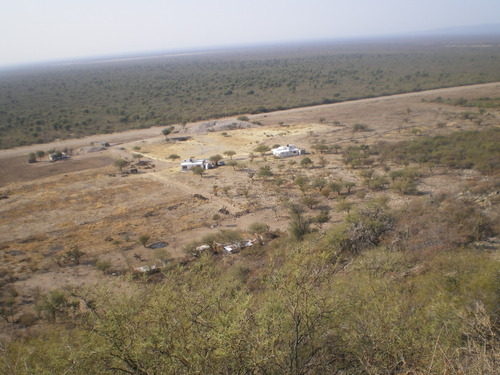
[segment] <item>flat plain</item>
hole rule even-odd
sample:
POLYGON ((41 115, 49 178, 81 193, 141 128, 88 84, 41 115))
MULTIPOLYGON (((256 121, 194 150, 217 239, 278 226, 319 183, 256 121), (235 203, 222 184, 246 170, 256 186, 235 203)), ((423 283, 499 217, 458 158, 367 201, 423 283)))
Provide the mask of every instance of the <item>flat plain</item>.
MULTIPOLYGON (((435 101, 439 97, 452 101, 464 98, 468 101, 486 97, 495 98, 500 96, 500 82, 428 91, 310 107, 248 116, 248 121, 260 124, 249 128, 212 132, 190 132, 204 123, 189 123, 185 126, 177 125, 170 137, 190 137, 186 140, 165 140, 161 127, 110 134, 0 151, 0 195, 5 198, 0 201, 0 246, 3 283, 9 283, 24 296, 26 310, 33 302, 32 291, 38 287, 44 291, 76 285, 92 285, 155 262, 153 248, 140 245, 139 237, 148 235, 148 244, 165 243, 165 248, 173 258, 184 258, 183 248, 187 243, 223 229, 247 229, 252 222, 265 222, 274 230, 286 232, 289 221, 288 212, 282 204, 283 200, 300 201, 302 194, 293 181, 298 175, 354 183, 353 193, 362 190, 368 197, 389 194, 391 205, 400 206, 409 203, 410 197, 390 191, 372 191, 363 186, 359 172, 343 164, 341 151, 321 154, 314 150, 314 144, 340 145, 343 150, 350 144, 363 144, 371 146, 381 141, 392 143, 421 136, 447 134, 461 130, 476 130, 498 127, 500 123, 499 108, 482 111, 435 101), (232 159, 239 163, 233 167, 227 165, 209 170, 202 176, 180 171, 180 161, 167 158, 173 154, 186 158, 208 158, 229 150, 236 152, 232 159), (313 163, 312 168, 301 168, 300 158, 274 159, 268 155, 264 158, 257 154, 252 161, 249 156, 259 144, 272 145, 293 144, 306 150, 313 163), (73 149, 71 158, 51 163, 47 157, 36 163, 27 163, 27 153, 45 149, 73 149), (57 262, 65 252, 76 248, 85 253, 78 265, 62 266, 57 262), (142 162, 136 174, 121 174, 113 163, 119 158, 128 160, 132 163, 142 162), (254 173, 266 166, 274 173, 273 179, 259 178, 254 173), (110 272, 103 274, 94 265, 103 260, 111 262, 110 272), (365 124, 367 131, 353 132, 353 124, 365 124), (326 159, 326 165, 320 167, 320 158, 326 159), (108 141, 110 147, 98 147, 108 141)), ((436 195, 444 191, 457 193, 464 184, 473 179, 485 179, 472 170, 438 170, 420 180, 418 190, 427 195, 436 195)), ((321 196, 318 206, 333 209, 338 198, 321 196)), ((332 211, 332 217, 325 229, 340 221, 345 213, 332 211)), ((352 194, 352 201, 364 199, 352 194)), ((375 164, 374 168, 383 172, 382 166, 375 164)))

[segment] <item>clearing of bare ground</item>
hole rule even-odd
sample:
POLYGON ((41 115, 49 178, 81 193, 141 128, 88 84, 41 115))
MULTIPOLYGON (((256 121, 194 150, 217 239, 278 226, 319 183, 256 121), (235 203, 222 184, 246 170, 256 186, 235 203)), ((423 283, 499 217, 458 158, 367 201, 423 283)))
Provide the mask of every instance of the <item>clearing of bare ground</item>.
MULTIPOLYGON (((467 102, 480 98, 500 98, 500 82, 392 96, 247 116, 252 127, 235 127, 236 119, 224 119, 225 126, 201 132, 189 131, 201 128, 199 124, 178 125, 166 140, 161 127, 0 151, 0 257, 2 284, 15 288, 25 301, 19 313, 34 303, 33 290, 46 291, 70 286, 107 282, 140 266, 151 265, 158 260, 153 245, 163 246, 173 258, 184 257, 184 245, 226 228, 245 231, 253 222, 264 222, 277 232, 286 232, 290 219, 285 203, 303 201, 305 195, 294 181, 304 175, 311 183, 320 178, 330 182, 352 183, 352 191, 320 195, 321 187, 309 189, 307 196, 314 195, 316 202, 306 209, 309 216, 318 215, 321 209, 330 209, 330 220, 319 229, 325 230, 341 221, 346 212, 336 209, 341 198, 354 203, 384 194, 393 207, 407 205, 411 198, 392 189, 372 189, 364 183, 363 168, 353 168, 344 162, 343 151, 350 145, 365 145, 369 148, 381 141, 393 142, 466 130, 490 129, 500 125, 499 107, 485 109, 447 104, 463 97, 467 102), (216 154, 223 155, 227 165, 205 171, 203 175, 180 171, 180 160, 192 157, 207 159, 216 154), (262 144, 269 146, 291 144, 306 150, 306 156, 276 160, 268 153, 262 156, 253 149, 262 144), (29 152, 71 149, 73 154, 66 160, 49 162, 46 156, 36 163, 27 163, 29 152), (118 158, 131 162, 123 174, 114 164, 118 158), (96 264, 109 261, 109 268, 105 274, 96 268, 96 264), (318 143, 330 146, 330 152, 319 153, 318 143), (271 171, 272 175, 258 174, 263 168, 271 171), (304 157, 311 158, 311 165, 301 163, 304 157), (98 149, 94 145, 106 142, 110 144, 98 149), (79 255, 68 260, 70 251, 79 255), (137 169, 137 173, 127 173, 132 168, 137 169)), ((420 177, 416 189, 420 195, 458 194, 472 181, 487 183, 489 178, 471 170, 457 171, 437 166, 429 173, 420 177)), ((389 163, 382 165, 375 158, 371 165, 375 173, 385 174, 396 166, 389 163)))

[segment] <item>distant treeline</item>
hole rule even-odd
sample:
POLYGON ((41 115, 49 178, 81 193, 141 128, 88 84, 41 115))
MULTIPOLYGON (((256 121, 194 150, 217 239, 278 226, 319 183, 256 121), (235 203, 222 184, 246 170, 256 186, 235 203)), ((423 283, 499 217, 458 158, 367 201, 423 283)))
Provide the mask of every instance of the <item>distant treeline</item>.
POLYGON ((0 75, 0 148, 5 148, 102 133, 109 133, 129 129, 189 122, 212 118, 250 113, 259 113, 277 110, 443 87, 500 81, 500 42, 486 45, 430 43, 351 45, 329 44, 240 50, 185 56, 174 56, 107 63, 81 64, 5 72, 0 75))

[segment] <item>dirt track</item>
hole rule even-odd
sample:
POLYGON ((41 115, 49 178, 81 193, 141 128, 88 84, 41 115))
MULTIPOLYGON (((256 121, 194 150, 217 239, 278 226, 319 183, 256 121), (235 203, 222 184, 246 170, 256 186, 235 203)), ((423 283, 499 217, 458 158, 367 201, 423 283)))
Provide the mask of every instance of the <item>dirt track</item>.
MULTIPOLYGON (((162 140, 161 131, 163 127, 150 128, 103 135, 96 135, 79 139, 72 139, 40 145, 34 145, 4 150, 0 150, 0 187, 12 182, 29 180, 109 165, 113 163, 113 156, 120 155, 119 148, 127 144, 138 144, 142 141, 154 142, 162 140), (75 149, 102 142, 109 142, 113 146, 106 152, 88 153, 80 153, 71 159, 64 162, 52 163, 44 162, 33 165, 27 165, 27 154, 40 150, 71 148, 75 149)), ((438 96, 456 98, 466 96, 479 97, 484 90, 500 95, 500 83, 483 84, 441 89, 366 99, 354 101, 293 109, 249 116, 251 121, 259 121, 266 126, 274 126, 279 123, 291 124, 302 123, 317 123, 321 117, 329 119, 333 115, 337 121, 345 122, 362 121, 366 123, 375 123, 380 128, 380 116, 388 116, 392 108, 401 107, 403 102, 412 107, 422 98, 430 100, 434 99, 438 96)), ((378 134, 370 136, 381 136, 378 134)))
MULTIPOLYGON (((405 99, 418 98, 425 97, 434 98, 438 96, 457 98, 478 90, 496 88, 500 95, 500 82, 464 86, 409 93, 337 103, 321 105, 310 107, 305 107, 273 112, 262 115, 249 115, 250 120, 256 120, 267 119, 266 123, 272 121, 275 125, 280 118, 298 117, 296 116, 309 118, 316 112, 321 112, 326 110, 348 108, 369 103, 377 103, 405 99)), ((59 141, 41 145, 34 145, 4 150, 0 150, 0 159, 15 156, 26 155, 41 149, 49 149, 53 148, 60 149, 67 147, 74 148, 88 145, 93 142, 97 143, 106 141, 115 144, 128 143, 158 137, 164 127, 154 127, 146 129, 133 130, 117 133, 102 135, 96 135, 83 138, 59 141)))

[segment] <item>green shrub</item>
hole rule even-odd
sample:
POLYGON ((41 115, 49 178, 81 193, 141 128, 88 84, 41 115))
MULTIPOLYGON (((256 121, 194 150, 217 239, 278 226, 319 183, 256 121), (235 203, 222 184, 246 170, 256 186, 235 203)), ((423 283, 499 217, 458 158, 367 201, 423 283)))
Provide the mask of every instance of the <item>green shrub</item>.
POLYGON ((139 236, 138 241, 143 247, 146 247, 147 244, 151 237, 151 236, 147 234, 144 234, 139 236))
POLYGON ((104 273, 108 273, 107 272, 111 267, 111 261, 106 259, 107 260, 98 260, 96 263, 96 268, 104 273))
POLYGON ((353 132, 364 132, 368 130, 368 127, 364 124, 359 123, 355 123, 352 128, 353 132))
POLYGON ((270 229, 269 225, 266 224, 261 222, 253 222, 248 228, 248 232, 255 234, 263 234, 269 231, 270 229))

